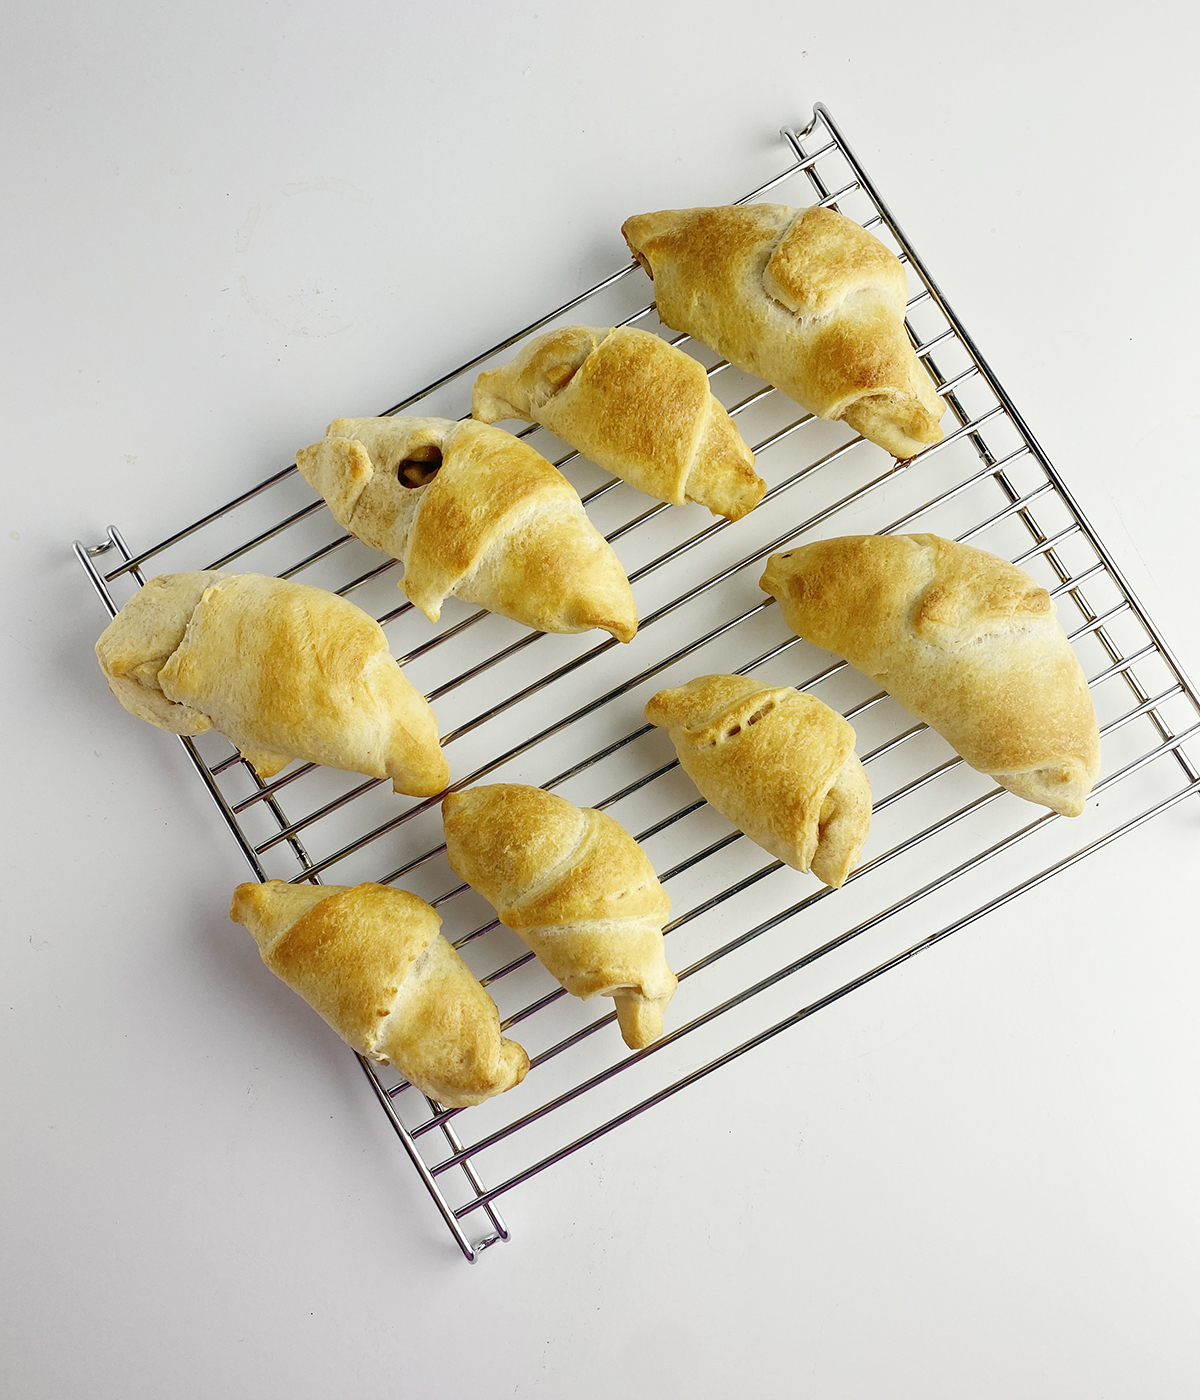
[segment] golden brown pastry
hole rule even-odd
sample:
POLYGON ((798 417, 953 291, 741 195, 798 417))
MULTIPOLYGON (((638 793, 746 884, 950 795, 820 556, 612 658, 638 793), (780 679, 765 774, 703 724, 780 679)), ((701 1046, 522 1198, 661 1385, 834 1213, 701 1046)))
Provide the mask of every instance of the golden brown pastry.
POLYGON ((772 204, 661 211, 634 216, 621 229, 635 257, 653 279, 659 318, 667 325, 696 337, 742 368, 762 377, 820 418, 842 420, 902 461, 942 438, 939 421, 946 408, 912 346, 904 326, 908 286, 902 265, 882 243, 847 217, 819 206, 801 210, 772 204))
POLYGON ((816 542, 770 558, 760 585, 779 600, 787 625, 808 641, 841 655, 944 737, 967 763, 1018 795, 1071 817, 1079 814, 1099 772, 1100 750, 1097 720, 1084 672, 1056 617, 1053 599, 1027 573, 991 553, 929 534, 906 536, 853 536, 816 542))
POLYGON ((771 687, 742 675, 715 674, 656 693, 645 706, 645 719, 669 732, 681 765, 708 802, 756 843, 794 869, 813 873, 830 887, 839 888, 857 865, 871 822, 871 794, 867 777, 854 751, 855 731, 842 716, 813 696, 790 688, 771 687))
POLYGON ((588 458, 652 497, 676 505, 694 501, 731 520, 740 519, 761 500, 767 485, 753 470, 754 458, 722 404, 710 393, 706 371, 696 360, 652 333, 629 327, 599 329, 571 325, 535 338, 510 364, 478 375, 472 393, 472 415, 487 424, 511 417, 539 423, 588 458))
POLYGON ((671 904, 644 852, 620 825, 601 811, 579 808, 559 796, 526 785, 498 784, 447 794, 442 807, 448 860, 454 872, 494 905, 502 922, 517 932, 567 991, 579 997, 612 996, 624 1042, 633 1049, 645 1048, 662 1034, 663 1013, 678 984, 666 961, 662 931, 671 904))
POLYGON ((379 1063, 392 1064, 419 1090, 448 1108, 477 1104, 520 1083, 530 1066, 522 1046, 502 1037, 496 1005, 462 959, 440 932, 441 918, 429 904, 408 892, 369 882, 354 887, 294 885, 274 880, 262 884, 246 883, 236 889, 229 915, 253 934, 265 965, 306 1000, 356 1052, 379 1063))
POLYGON ((154 577, 129 601, 101 635, 95 649, 111 690, 129 712, 173 734, 196 735, 215 727, 232 741, 262 779, 269 779, 296 758, 392 781, 396 792, 431 797, 445 788, 450 776, 431 707, 402 674, 376 621, 349 601, 325 590, 261 575, 200 571, 154 577))
POLYGON ((636 634, 637 614, 628 580, 613 550, 591 524, 577 494, 566 478, 537 452, 507 432, 469 420, 457 423, 441 418, 386 417, 333 420, 323 440, 297 453, 298 470, 325 498, 336 521, 360 540, 404 563, 402 590, 434 622, 450 594, 541 631, 575 633, 599 626, 624 642, 636 634))

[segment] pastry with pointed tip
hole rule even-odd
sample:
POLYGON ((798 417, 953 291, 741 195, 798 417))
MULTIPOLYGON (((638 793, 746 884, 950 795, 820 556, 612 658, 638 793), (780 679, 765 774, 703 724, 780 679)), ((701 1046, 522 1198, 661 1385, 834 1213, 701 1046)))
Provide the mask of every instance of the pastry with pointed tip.
POLYGON ((855 731, 842 716, 814 696, 789 688, 772 687, 741 675, 715 674, 656 693, 645 706, 645 719, 669 732, 682 767, 708 802, 755 842, 796 871, 811 872, 829 886, 839 888, 856 867, 870 827, 871 795, 868 780, 854 749, 855 731))
POLYGON ((770 558, 760 584, 779 601, 787 625, 806 640, 838 654, 874 680, 918 718, 940 733, 969 765, 1021 797, 1067 816, 1079 815, 1100 770, 1099 728, 1085 675, 1055 612, 1049 593, 1020 568, 984 550, 929 534, 906 536, 850 536, 816 542, 770 558))
POLYGON ((943 438, 939 423, 946 409, 905 330, 907 279, 894 253, 850 218, 819 206, 799 210, 774 203, 659 211, 630 217, 621 229, 635 257, 653 279, 659 318, 667 325, 696 337, 742 368, 768 381, 818 417, 843 421, 902 461, 943 438))
POLYGON ((264 964, 310 1004, 356 1052, 379 1063, 392 1064, 418 1089, 445 1107, 473 1106, 520 1083, 530 1067, 523 1047, 501 1035, 497 1006, 459 955, 440 932, 441 919, 429 904, 408 892, 369 882, 354 887, 294 885, 274 880, 237 886, 229 917, 246 927, 256 940, 264 964))
POLYGON ((473 417, 488 424, 511 417, 540 424, 591 460, 652 497, 677 506, 694 501, 731 520, 741 519, 761 500, 767 485, 754 471, 754 457, 723 406, 712 393, 702 364, 656 335, 630 326, 603 329, 570 325, 534 339, 511 363, 478 375, 472 393, 473 417))
POLYGON ((454 872, 494 905, 502 923, 517 932, 566 990, 577 997, 612 996, 623 1040, 632 1049, 643 1049, 662 1035, 664 1011, 678 984, 666 961, 662 932, 671 904, 644 852, 624 828, 601 811, 578 808, 565 799, 532 786, 499 783, 447 794, 442 806, 448 860, 454 872))
POLYGON ((430 620, 437 622, 446 596, 453 595, 540 631, 573 633, 599 628, 626 642, 637 632, 636 609, 627 577, 614 551, 590 522, 575 490, 561 473, 533 449, 506 431, 477 422, 397 416, 333 420, 323 440, 297 453, 299 472, 326 500, 337 522, 365 543, 402 562, 405 570, 399 586, 430 620))
POLYGON ((125 605, 99 638, 95 650, 111 690, 127 711, 169 732, 192 736, 214 728, 228 737, 265 781, 297 759, 393 781, 396 792, 429 797, 443 790, 450 778, 435 719, 426 700, 403 675, 377 622, 353 603, 326 590, 257 574, 200 571, 153 577, 125 605))

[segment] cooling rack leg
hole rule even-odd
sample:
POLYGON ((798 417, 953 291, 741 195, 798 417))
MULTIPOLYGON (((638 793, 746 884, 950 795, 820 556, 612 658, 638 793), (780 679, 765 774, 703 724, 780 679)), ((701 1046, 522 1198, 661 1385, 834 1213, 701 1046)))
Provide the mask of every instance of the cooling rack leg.
POLYGON ((474 1244, 469 1240, 434 1177, 421 1156, 411 1135, 398 1116, 389 1096, 366 1058, 359 1054, 358 1060, 390 1122, 465 1258, 469 1263, 474 1263, 482 1251, 501 1239, 508 1240, 508 1230, 500 1225, 501 1233, 493 1234, 474 1244))
POLYGON ((114 548, 119 548, 119 537, 114 527, 110 526, 107 538, 96 546, 86 546, 79 540, 73 541, 73 550, 110 616, 114 618, 119 610, 105 579, 92 560, 114 548))

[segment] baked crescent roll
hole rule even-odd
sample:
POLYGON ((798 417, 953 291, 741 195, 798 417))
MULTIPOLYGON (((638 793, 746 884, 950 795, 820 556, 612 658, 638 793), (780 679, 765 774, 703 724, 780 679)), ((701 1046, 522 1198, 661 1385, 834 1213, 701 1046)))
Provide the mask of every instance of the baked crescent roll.
POLYGON ((453 871, 493 904, 503 924, 516 931, 567 991, 578 997, 612 996, 623 1038, 632 1049, 642 1049, 662 1035, 663 1013, 678 984, 666 961, 662 931, 671 904, 643 850, 617 822, 598 810, 578 808, 561 797, 530 786, 500 783, 448 794, 442 806, 448 860, 453 871))
POLYGON ((262 779, 269 779, 296 758, 392 781, 396 792, 431 797, 450 780, 435 718, 426 700, 403 676, 376 621, 348 600, 325 590, 261 575, 201 571, 153 577, 124 607, 99 637, 95 650, 111 689, 126 710, 173 734, 194 735, 216 728, 232 741, 262 779))
POLYGON ((326 500, 337 522, 365 543, 404 563, 401 589, 430 620, 437 621, 445 598, 451 594, 540 631, 577 633, 599 626, 625 642, 636 634, 637 614, 628 580, 614 551, 590 522, 575 490, 562 474, 533 449, 505 431, 469 420, 456 423, 442 418, 383 417, 333 420, 323 440, 297 453, 299 472, 326 500))
POLYGON ((819 206, 800 210, 773 204, 669 210, 630 217, 621 229, 635 257, 654 280, 658 315, 665 324, 694 336, 742 368, 762 377, 820 418, 841 420, 903 461, 943 437, 938 423, 946 408, 905 332, 907 281, 899 260, 878 240, 847 217, 819 206))
POLYGON ((760 846, 796 870, 813 873, 826 884, 838 889, 857 865, 871 820, 871 794, 866 774, 854 751, 855 732, 843 717, 815 697, 791 688, 774 688, 741 675, 718 674, 701 677, 685 685, 657 692, 645 707, 645 719, 669 732, 682 767, 708 802, 760 846))
POLYGON ((1083 670, 1060 624, 1048 592, 1020 568, 988 552, 927 533, 909 536, 856 536, 824 540, 769 558, 760 586, 777 598, 788 626, 808 641, 841 655, 944 737, 968 764, 1019 796, 1071 817, 1079 814, 1100 770, 1098 723, 1083 670))
POLYGON ((600 329, 571 325, 536 338, 509 364, 477 376, 472 393, 472 415, 487 424, 511 417, 539 423, 587 457, 650 496, 677 506, 694 501, 732 520, 740 519, 761 500, 767 485, 753 470, 754 458, 722 404, 711 394, 704 366, 657 335, 630 327, 600 329))
POLYGON ((295 885, 273 880, 263 884, 245 883, 236 888, 229 915, 254 935, 264 964, 307 1001, 356 1052, 379 1063, 392 1064, 419 1090, 448 1108, 477 1104, 522 1082, 530 1064, 522 1046, 501 1036, 497 1007, 472 972, 439 930, 442 920, 429 904, 408 892, 369 882, 354 887, 295 885))

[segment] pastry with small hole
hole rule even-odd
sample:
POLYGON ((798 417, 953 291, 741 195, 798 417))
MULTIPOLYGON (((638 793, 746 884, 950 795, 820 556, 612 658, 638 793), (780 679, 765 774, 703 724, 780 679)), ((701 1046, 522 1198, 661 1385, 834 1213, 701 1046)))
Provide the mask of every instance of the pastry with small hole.
POLYGON ((336 521, 352 535, 404 564, 400 588, 431 621, 438 621, 445 598, 452 595, 540 631, 575 633, 598 627, 627 642, 637 630, 637 614, 628 579, 614 551, 590 522, 575 489, 551 463, 510 433, 475 421, 395 416, 333 420, 323 439, 296 454, 299 472, 325 498, 336 521))

